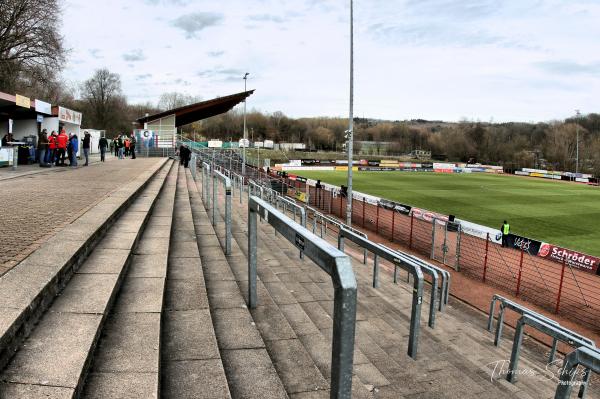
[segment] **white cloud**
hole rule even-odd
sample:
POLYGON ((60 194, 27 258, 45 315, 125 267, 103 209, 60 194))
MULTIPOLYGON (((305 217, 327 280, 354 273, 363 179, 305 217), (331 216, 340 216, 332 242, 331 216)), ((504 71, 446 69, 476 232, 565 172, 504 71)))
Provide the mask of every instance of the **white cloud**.
MULTIPOLYGON (((600 3, 587 0, 529 0, 515 1, 473 0, 355 0, 355 115, 394 119, 418 118, 456 120, 464 117, 483 120, 546 120, 570 116, 576 107, 584 112, 597 111, 597 94, 600 90, 600 24, 600 3)), ((105 66, 121 75, 124 91, 132 102, 157 101, 162 92, 175 91, 207 99, 244 90, 243 74, 249 71, 248 88, 258 89, 248 102, 248 106, 271 112, 280 110, 292 116, 346 116, 348 107, 349 10, 348 1, 303 0, 230 0, 223 2, 204 0, 132 0, 125 10, 119 0, 90 1, 67 0, 62 31, 71 52, 65 75, 68 81, 84 81, 98 68, 105 66), (93 22, 111 20, 110 30, 93 22)))

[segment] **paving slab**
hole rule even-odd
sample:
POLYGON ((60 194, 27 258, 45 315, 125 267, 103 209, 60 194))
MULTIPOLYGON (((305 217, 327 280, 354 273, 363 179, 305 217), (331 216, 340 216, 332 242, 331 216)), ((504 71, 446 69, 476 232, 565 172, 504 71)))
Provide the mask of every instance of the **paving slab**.
POLYGON ((140 241, 134 252, 136 254, 144 254, 148 255, 157 254, 169 254, 169 240, 162 238, 145 238, 144 240, 140 241))
MULTIPOLYGON (((133 255, 128 272, 128 277, 144 277, 165 278, 167 271, 167 254, 156 254, 152 255, 133 255)), ((144 232, 144 239, 146 239, 146 232, 144 232)))
POLYGON ((230 350, 224 351, 222 355, 224 368, 229 381, 232 397, 237 398, 278 399, 287 398, 288 396, 265 349, 245 349, 241 350, 230 350))
POLYGON ((193 278, 197 276, 202 275, 203 271, 202 268, 202 264, 199 258, 169 258, 168 277, 170 279, 188 279, 193 278))
POLYGON ((287 340, 282 340, 266 341, 267 350, 288 394, 309 391, 325 390, 329 388, 329 384, 317 368, 301 343, 296 339, 291 339, 287 340))
POLYGON ((166 288, 165 297, 165 308, 169 310, 183 310, 206 309, 209 307, 207 296, 206 289, 201 283, 200 274, 197 278, 174 280, 170 281, 166 288))
POLYGON ((207 291, 211 309, 232 308, 241 308, 247 306, 240 293, 237 283, 234 281, 210 280, 207 278, 206 283, 207 291))
POLYGON ((52 399, 72 399, 76 390, 71 388, 37 385, 14 383, 0 383, 0 398, 37 399, 43 398, 52 399))
POLYGON ((241 308, 219 309, 212 309, 214 324, 214 328, 219 346, 220 350, 229 349, 264 348, 264 343, 258 331, 252 318, 246 308, 241 308))
POLYGON ((122 269, 122 265, 125 264, 130 252, 128 250, 120 249, 105 249, 95 248, 81 267, 75 273, 84 274, 119 274, 122 269))
POLYGON ((160 313, 113 313, 111 318, 107 322, 103 332, 103 336, 97 351, 94 363, 94 372, 158 372, 158 363, 160 347, 160 313))
POLYGON ((108 398, 131 399, 137 399, 144 398, 151 399, 158 398, 159 393, 156 388, 159 386, 158 373, 135 373, 131 372, 111 373, 94 372, 89 374, 83 397, 87 399, 103 399, 108 398))
POLYGON ((169 334, 164 337, 165 339, 162 343, 164 349, 163 354, 163 359, 167 361, 180 360, 220 359, 220 356, 213 328, 206 328, 212 324, 211 315, 209 309, 199 309, 197 310, 172 311, 164 312, 165 322, 169 327, 169 334))
POLYGON ((18 383, 57 386, 69 388, 76 388, 81 377, 81 373, 88 358, 90 349, 95 339, 101 319, 101 315, 50 312, 46 314, 29 337, 26 345, 22 346, 11 362, 4 371, 1 378, 5 381, 18 383), (56 367, 59 363, 61 367, 56 367))
POLYGON ((113 297, 116 285, 120 276, 116 274, 75 274, 71 279, 66 287, 53 303, 51 310, 55 312, 88 313, 97 314, 101 314, 105 313, 109 304, 113 297))
POLYGON ((163 296, 164 278, 133 277, 125 280, 120 291, 118 300, 113 311, 119 313, 124 312, 146 312, 161 313, 163 302, 163 296))
MULTIPOLYGON (((226 399, 231 398, 227 381, 224 377, 221 361, 213 358, 208 360, 177 361, 165 363, 163 368, 162 389, 163 397, 176 399, 214 399, 219 398, 226 399)), ((233 396, 238 398, 241 396, 233 396)))
POLYGON ((255 309, 251 309, 252 316, 265 341, 274 340, 287 340, 296 338, 296 335, 292 329, 284 316, 276 305, 268 305, 266 306, 257 306, 255 309))
POLYGON ((193 241, 176 241, 171 244, 170 253, 171 258, 199 258, 198 246, 195 240, 193 241))

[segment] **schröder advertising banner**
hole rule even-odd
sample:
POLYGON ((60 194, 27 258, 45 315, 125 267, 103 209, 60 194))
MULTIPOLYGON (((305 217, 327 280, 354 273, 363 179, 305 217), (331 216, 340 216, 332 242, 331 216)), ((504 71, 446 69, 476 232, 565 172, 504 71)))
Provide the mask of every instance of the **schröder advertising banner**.
POLYGON ((578 269, 594 274, 600 275, 600 269, 599 267, 600 259, 598 258, 581 253, 552 245, 547 243, 542 243, 537 256, 555 261, 555 262, 562 263, 564 258, 566 259, 566 263, 572 267, 578 269))

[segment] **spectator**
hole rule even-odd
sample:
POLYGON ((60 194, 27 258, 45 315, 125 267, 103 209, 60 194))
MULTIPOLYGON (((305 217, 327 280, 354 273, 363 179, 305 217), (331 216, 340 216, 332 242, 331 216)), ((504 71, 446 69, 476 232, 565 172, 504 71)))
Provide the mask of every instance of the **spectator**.
POLYGON ((2 147, 11 146, 13 145, 8 143, 14 142, 13 141, 13 137, 11 133, 8 133, 4 135, 1 142, 2 143, 2 147))
POLYGON ((119 135, 117 139, 118 158, 120 159, 124 159, 124 146, 123 139, 122 135, 119 135))
MULTIPOLYGON (((106 150, 109 145, 108 141, 104 136, 100 138, 98 146, 99 150, 100 150, 101 162, 105 162, 105 156, 106 150)), ((111 153, 112 151, 112 142, 111 144, 111 153)))
POLYGON ((124 145, 124 156, 127 157, 129 156, 130 143, 129 138, 125 135, 123 135, 124 137, 123 141, 124 145))
POLYGON ((57 135, 56 131, 52 131, 50 135, 49 137, 48 135, 48 151, 46 155, 46 163, 53 164, 54 164, 55 160, 57 145, 57 135))
POLYGON ((180 165, 183 165, 184 161, 184 159, 183 155, 185 154, 185 147, 182 143, 179 148, 179 155, 180 165))
POLYGON ((56 138, 56 166, 65 166, 65 158, 67 146, 69 139, 64 129, 60 133, 56 138))
POLYGON ((38 159, 40 168, 41 167, 47 167, 49 166, 47 162, 46 161, 46 153, 48 150, 48 145, 49 141, 47 135, 47 131, 48 130, 44 129, 39 133, 38 138, 38 146, 39 154, 38 159))
POLYGON ((84 137, 82 142, 82 146, 85 159, 85 163, 84 166, 88 166, 89 164, 89 155, 91 140, 91 135, 86 130, 84 133, 84 137))
POLYGON ((77 155, 79 147, 79 143, 78 136, 75 134, 71 134, 70 137, 69 141, 70 157, 70 166, 74 167, 78 166, 77 155))
POLYGON ((130 149, 131 157, 132 159, 136 159, 135 149, 136 143, 135 133, 134 135, 132 132, 130 140, 130 149))
POLYGON ((185 169, 186 167, 187 169, 191 155, 191 151, 187 146, 183 146, 180 150, 180 161, 183 165, 185 169))

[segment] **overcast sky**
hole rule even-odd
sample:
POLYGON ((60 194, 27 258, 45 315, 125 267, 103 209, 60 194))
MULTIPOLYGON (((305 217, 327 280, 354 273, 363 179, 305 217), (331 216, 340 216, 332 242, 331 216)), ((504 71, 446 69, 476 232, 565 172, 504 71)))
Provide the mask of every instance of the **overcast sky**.
MULTIPOLYGON (((465 118, 486 121, 543 121, 568 117, 578 108, 584 113, 600 112, 600 0, 355 0, 355 116, 400 120, 418 118, 454 121, 465 118)), ((347 116, 349 84, 349 0, 101 0, 65 0, 62 29, 67 45, 71 50, 64 74, 67 80, 74 83, 87 79, 98 68, 105 67, 121 75, 124 91, 130 102, 156 102, 162 92, 178 91, 207 99, 243 91, 243 72, 249 72, 248 88, 256 89, 247 106, 267 112, 281 111, 290 116, 347 116)))

